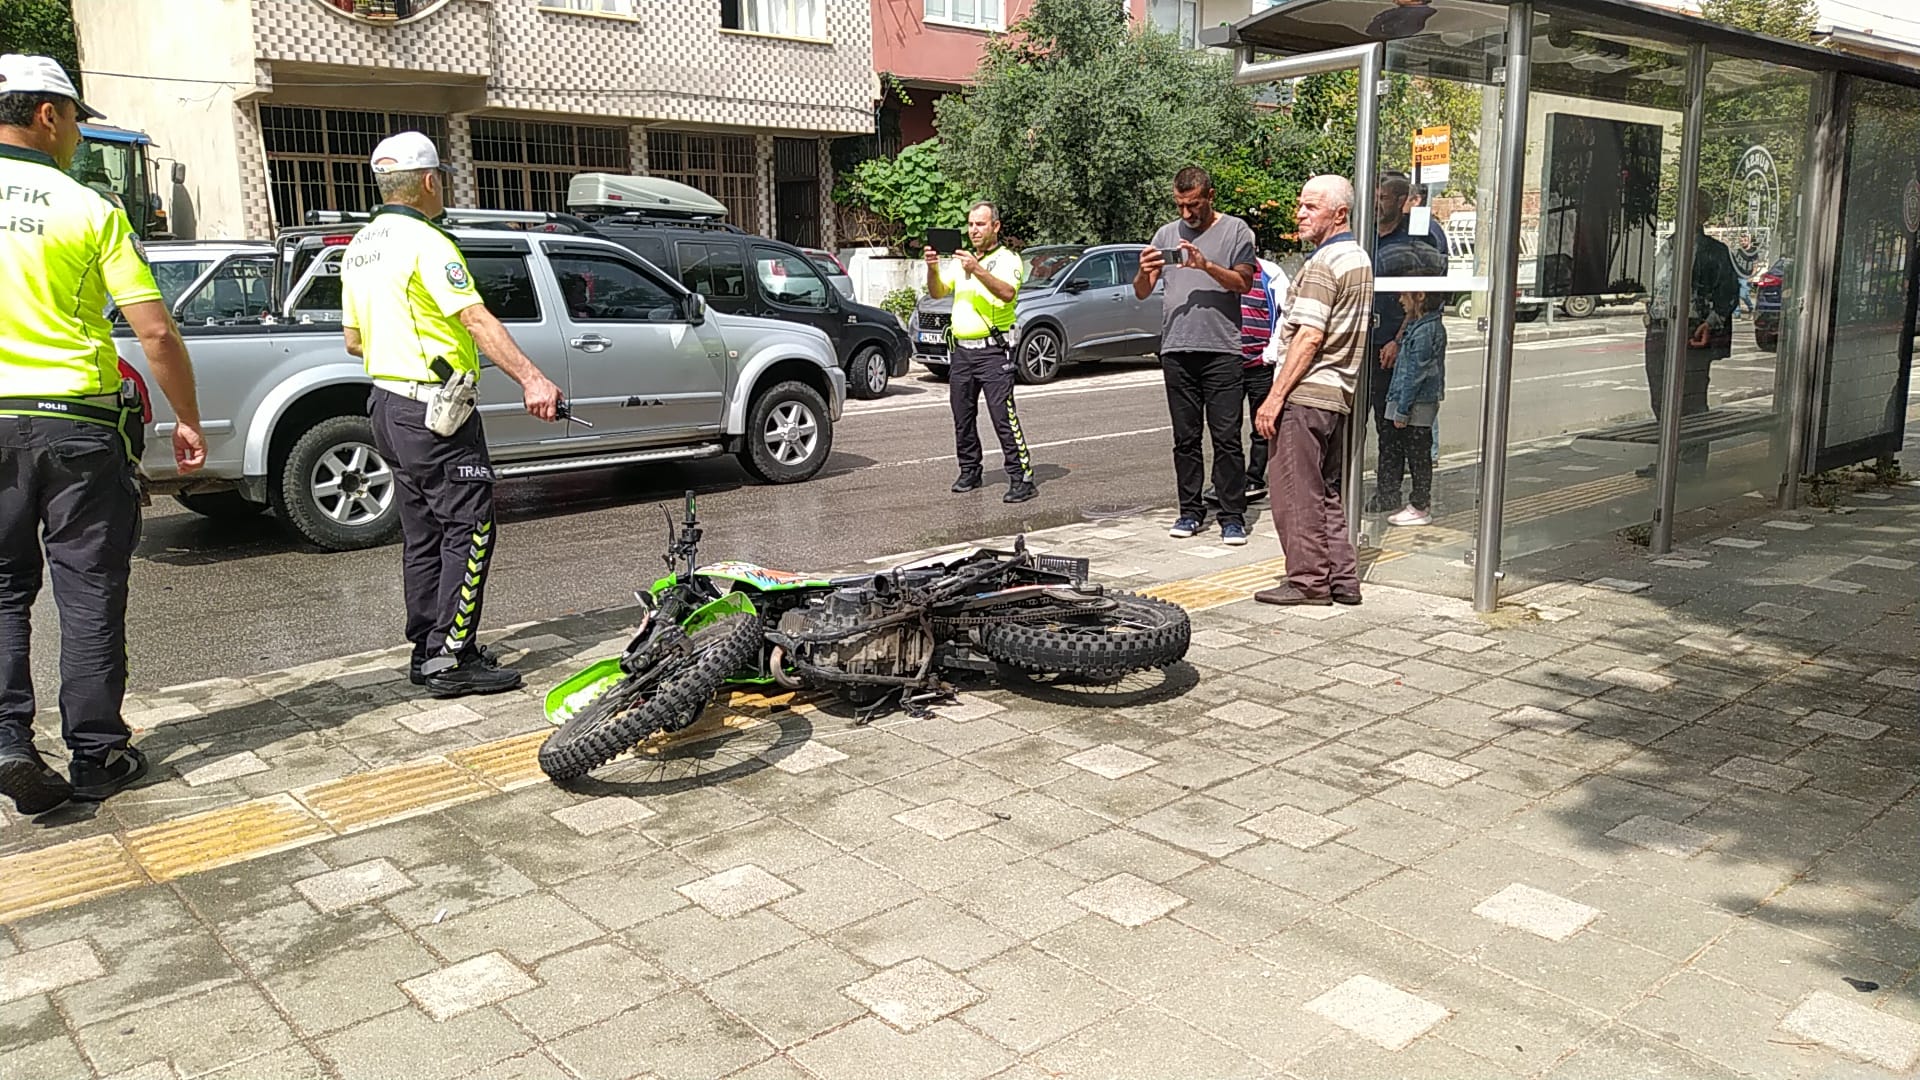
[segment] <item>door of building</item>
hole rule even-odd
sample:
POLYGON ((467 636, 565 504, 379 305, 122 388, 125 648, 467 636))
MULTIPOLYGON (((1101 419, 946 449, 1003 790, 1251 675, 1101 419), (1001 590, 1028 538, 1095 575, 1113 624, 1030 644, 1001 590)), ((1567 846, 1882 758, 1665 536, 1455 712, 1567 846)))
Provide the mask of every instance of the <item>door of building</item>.
POLYGON ((800 247, 817 247, 821 246, 819 143, 813 139, 775 138, 774 144, 775 234, 778 239, 800 247))

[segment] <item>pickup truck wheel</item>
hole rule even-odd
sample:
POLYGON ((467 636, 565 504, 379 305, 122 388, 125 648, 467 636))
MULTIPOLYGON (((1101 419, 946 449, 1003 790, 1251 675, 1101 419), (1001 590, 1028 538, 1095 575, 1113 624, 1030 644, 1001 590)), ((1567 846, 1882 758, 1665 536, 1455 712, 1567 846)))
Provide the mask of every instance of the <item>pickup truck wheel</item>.
POLYGON ((236 520, 259 515, 267 509, 266 504, 248 500, 237 491, 230 490, 205 493, 181 493, 174 496, 176 502, 189 511, 214 520, 236 520))
POLYGON ((857 352, 848 366, 849 392, 853 397, 864 400, 879 398, 886 392, 890 381, 890 361, 885 351, 877 345, 869 345, 857 352))
POLYGON ((352 550, 390 542, 400 531, 395 472, 375 448, 370 422, 363 416, 335 416, 315 424, 294 443, 272 493, 275 510, 305 538, 328 550, 352 550))
POLYGON ((833 435, 827 405, 816 390, 798 381, 783 381, 763 391, 753 402, 748 412, 744 447, 740 453, 741 464, 755 477, 769 483, 783 484, 807 480, 819 472, 830 454, 833 435))

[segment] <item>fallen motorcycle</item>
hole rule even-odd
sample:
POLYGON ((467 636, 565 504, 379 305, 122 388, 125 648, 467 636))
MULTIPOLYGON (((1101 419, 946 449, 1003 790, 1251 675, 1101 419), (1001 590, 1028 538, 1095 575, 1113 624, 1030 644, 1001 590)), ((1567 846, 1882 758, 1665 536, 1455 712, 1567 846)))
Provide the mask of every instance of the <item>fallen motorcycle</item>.
POLYGON ((624 654, 596 662, 548 692, 546 714, 558 726, 539 749, 539 765, 554 780, 580 777, 657 734, 694 724, 717 691, 729 683, 836 691, 861 710, 861 723, 894 704, 916 714, 954 692, 944 675, 954 672, 995 673, 1002 665, 1035 674, 1059 674, 1103 683, 1179 661, 1189 648, 1190 618, 1177 604, 1090 584, 1088 560, 1033 553, 1018 538, 1011 551, 981 549, 943 554, 875 573, 838 577, 785 573, 738 561, 698 564, 701 532, 691 491, 679 530, 668 515, 667 575, 635 595, 644 612, 624 654))

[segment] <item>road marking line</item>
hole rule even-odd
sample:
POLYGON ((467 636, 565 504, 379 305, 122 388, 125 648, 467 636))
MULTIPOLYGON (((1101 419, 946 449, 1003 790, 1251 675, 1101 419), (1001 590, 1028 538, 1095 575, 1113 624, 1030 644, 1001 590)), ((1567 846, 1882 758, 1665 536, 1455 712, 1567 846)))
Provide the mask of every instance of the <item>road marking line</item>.
MULTIPOLYGON (((1029 450, 1046 449, 1076 444, 1147 435, 1172 431, 1170 424, 1156 427, 1027 444, 1029 450)), ((906 466, 957 462, 957 456, 953 454, 892 462, 878 462, 851 470, 848 474, 906 466)), ((982 459, 1004 458, 1003 451, 995 449, 985 451, 982 459)))

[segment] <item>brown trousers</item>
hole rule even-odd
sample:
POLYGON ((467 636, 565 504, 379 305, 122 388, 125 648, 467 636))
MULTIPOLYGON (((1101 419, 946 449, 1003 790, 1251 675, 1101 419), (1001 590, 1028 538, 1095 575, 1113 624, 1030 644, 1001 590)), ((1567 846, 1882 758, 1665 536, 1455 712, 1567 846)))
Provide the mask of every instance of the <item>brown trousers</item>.
POLYGON ((1341 493, 1347 415, 1314 407, 1289 403, 1283 407, 1271 445, 1269 473, 1270 501, 1286 563, 1289 584, 1303 594, 1324 598, 1334 591, 1359 592, 1356 554, 1349 540, 1341 493))

